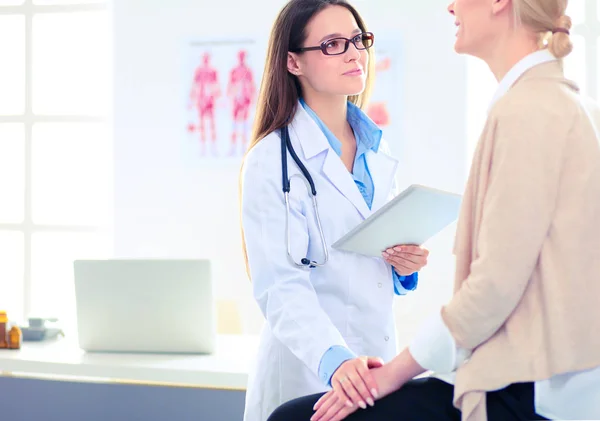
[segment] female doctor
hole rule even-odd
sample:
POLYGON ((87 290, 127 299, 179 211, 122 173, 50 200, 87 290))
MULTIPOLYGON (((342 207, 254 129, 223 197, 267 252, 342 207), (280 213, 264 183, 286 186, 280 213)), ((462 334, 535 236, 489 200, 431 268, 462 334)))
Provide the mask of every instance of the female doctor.
POLYGON ((455 50, 483 58, 500 82, 474 157, 457 228, 455 293, 449 303, 433 315, 409 347, 390 363, 372 370, 383 398, 372 408, 354 413, 334 391, 289 402, 274 413, 268 421, 338 421, 348 416, 348 421, 382 420, 442 421, 600 420, 600 281, 600 106, 581 96, 576 84, 564 77, 562 59, 573 49, 569 36, 571 21, 565 14, 567 0, 457 0, 448 7, 458 28, 455 50), (442 375, 412 380, 427 368, 442 375))
POLYGON ((380 130, 361 110, 369 88, 373 61, 370 56, 374 38, 355 9, 343 0, 292 0, 281 10, 271 33, 264 75, 259 98, 252 143, 243 163, 241 182, 242 227, 249 274, 253 283, 254 295, 267 322, 262 332, 256 365, 250 373, 244 420, 264 421, 281 403, 300 396, 327 390, 331 386, 344 396, 347 405, 365 408, 378 397, 378 390, 367 368, 380 365, 394 356, 396 340, 392 304, 395 293, 402 295, 416 288, 417 273, 426 263, 428 251, 415 246, 398 246, 384 252, 380 259, 334 250, 329 246, 393 197, 397 161, 386 153, 380 130), (381 357, 367 359, 361 355, 381 357))

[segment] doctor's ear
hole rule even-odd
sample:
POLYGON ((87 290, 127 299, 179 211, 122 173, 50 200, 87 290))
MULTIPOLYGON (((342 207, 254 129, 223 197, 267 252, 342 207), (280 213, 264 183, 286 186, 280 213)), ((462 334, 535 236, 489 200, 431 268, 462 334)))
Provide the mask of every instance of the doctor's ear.
POLYGON ((300 68, 299 57, 294 53, 288 52, 287 62, 287 66, 288 72, 296 76, 300 76, 302 73, 300 68))
POLYGON ((512 0, 492 0, 492 14, 496 15, 501 13, 506 10, 512 4, 512 0))

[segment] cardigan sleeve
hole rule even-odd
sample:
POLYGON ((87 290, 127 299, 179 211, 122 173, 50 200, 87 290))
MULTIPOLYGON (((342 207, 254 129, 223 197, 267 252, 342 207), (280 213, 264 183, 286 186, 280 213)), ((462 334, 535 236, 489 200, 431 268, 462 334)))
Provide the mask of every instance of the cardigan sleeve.
POLYGON ((542 106, 538 102, 525 106, 519 106, 498 116, 495 123, 487 127, 491 132, 486 140, 494 142, 487 187, 484 193, 478 235, 472 240, 476 248, 469 274, 448 304, 442 310, 443 319, 459 346, 471 350, 487 340, 503 325, 522 297, 536 265, 537 260, 550 229, 557 197, 564 150, 569 128, 558 110, 542 106))

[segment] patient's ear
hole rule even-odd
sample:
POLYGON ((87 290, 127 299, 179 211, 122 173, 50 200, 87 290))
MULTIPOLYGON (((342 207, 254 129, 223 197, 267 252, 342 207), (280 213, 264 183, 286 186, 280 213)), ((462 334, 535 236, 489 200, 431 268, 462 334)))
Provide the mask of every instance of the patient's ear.
POLYGON ((491 11, 493 15, 497 15, 505 11, 513 4, 513 0, 490 0, 491 2, 491 11))

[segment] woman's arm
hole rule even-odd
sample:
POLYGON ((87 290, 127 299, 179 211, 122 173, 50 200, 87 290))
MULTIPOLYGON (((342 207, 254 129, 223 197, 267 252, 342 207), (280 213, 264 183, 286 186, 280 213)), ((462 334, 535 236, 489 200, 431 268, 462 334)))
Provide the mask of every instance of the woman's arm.
MULTIPOLYGON (((375 368, 371 370, 375 380, 379 388, 379 400, 401 388, 405 383, 426 371, 423 367, 420 366, 412 356, 407 347, 389 363, 379 368, 375 368)), ((340 421, 359 409, 355 407, 351 408, 345 405, 342 398, 334 391, 330 391, 321 398, 314 407, 316 411, 310 421, 340 421)))
POLYGON ((427 371, 418 364, 407 347, 403 351, 387 364, 379 368, 372 369, 373 375, 380 389, 380 398, 384 397, 401 388, 407 382, 417 376, 422 374, 427 371))
POLYGON ((556 205, 564 154, 569 127, 564 124, 564 119, 569 117, 560 114, 563 110, 554 110, 532 97, 530 103, 507 110, 499 116, 492 128, 494 147, 485 196, 481 205, 481 220, 477 237, 473 239, 477 252, 470 266, 470 273, 450 302, 442 311, 444 322, 460 347, 471 350, 487 340, 504 324, 521 299, 535 268, 543 246, 551 232, 551 227, 556 205))

